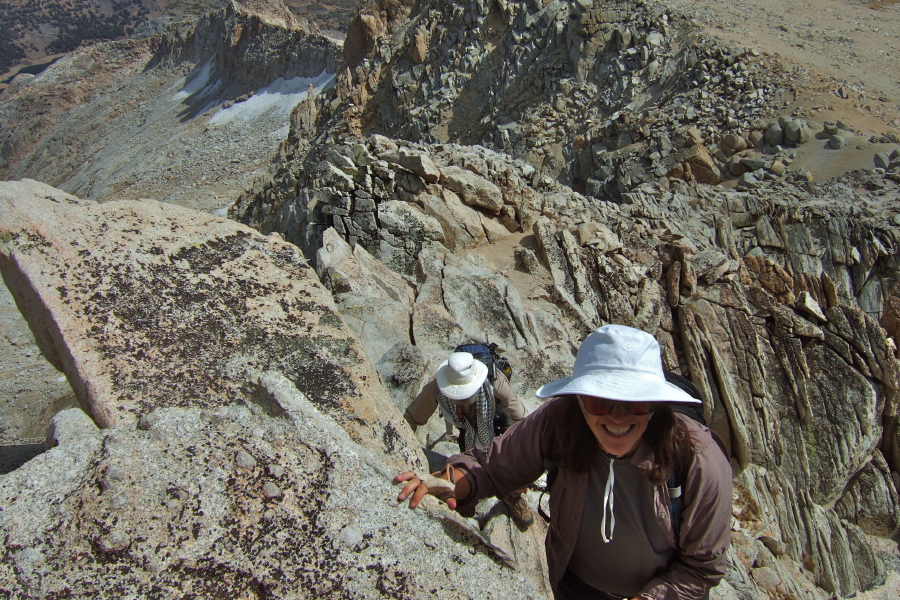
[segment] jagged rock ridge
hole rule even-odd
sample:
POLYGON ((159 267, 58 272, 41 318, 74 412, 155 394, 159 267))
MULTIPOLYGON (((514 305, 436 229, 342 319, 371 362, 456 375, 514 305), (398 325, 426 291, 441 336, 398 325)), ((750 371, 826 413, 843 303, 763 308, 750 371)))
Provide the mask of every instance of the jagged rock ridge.
MULTIPOLYGON (((666 173, 688 157, 671 153, 685 129, 695 126, 701 141, 714 145, 729 131, 748 131, 787 91, 775 62, 747 49, 726 47, 699 35, 694 26, 659 2, 490 2, 450 3, 438 2, 417 3, 406 21, 381 24, 386 33, 363 59, 352 60, 344 82, 354 102, 348 119, 365 133, 374 132, 416 141, 446 141, 483 145, 525 160, 546 174, 595 195, 615 193, 666 173)), ((353 45, 352 30, 347 45, 348 56, 353 45)), ((715 172, 698 177, 719 177, 715 172)))

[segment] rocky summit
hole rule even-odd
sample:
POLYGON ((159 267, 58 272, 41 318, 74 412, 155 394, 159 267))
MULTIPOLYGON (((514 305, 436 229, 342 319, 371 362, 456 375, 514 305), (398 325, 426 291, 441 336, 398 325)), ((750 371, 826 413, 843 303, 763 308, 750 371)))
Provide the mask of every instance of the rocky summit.
MULTIPOLYGON (((415 511, 397 505, 393 474, 456 450, 438 416, 413 434, 401 412, 457 343, 496 342, 513 365, 512 386, 532 411, 538 386, 569 373, 579 341, 600 324, 619 323, 647 330, 661 342, 665 367, 689 377, 702 393, 704 418, 727 446, 734 473, 731 549, 726 577, 711 593, 713 600, 895 598, 900 580, 900 433, 897 422, 900 381, 900 140, 888 129, 865 140, 850 119, 818 122, 790 106, 804 76, 777 56, 712 37, 674 1, 376 0, 359 7, 342 42, 325 37, 278 2, 233 3, 200 19, 146 27, 130 39, 82 48, 35 75, 19 75, 0 96, 0 271, 30 334, 1 312, 10 367, 2 371, 0 407, 0 591, 9 598, 550 598, 543 547, 545 523, 520 531, 503 504, 489 498, 467 520, 430 497, 415 511), (870 166, 823 179, 801 164, 806 152, 849 152, 870 152, 870 166)), ((534 509, 546 484, 539 479, 525 495, 534 509)))

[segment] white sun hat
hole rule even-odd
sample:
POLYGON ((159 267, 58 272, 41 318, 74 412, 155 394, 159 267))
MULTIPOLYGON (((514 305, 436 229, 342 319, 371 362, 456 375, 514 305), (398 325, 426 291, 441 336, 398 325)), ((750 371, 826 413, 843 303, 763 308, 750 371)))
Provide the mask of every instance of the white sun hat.
POLYGON ((479 388, 486 379, 488 371, 487 366, 479 360, 475 360, 472 354, 467 352, 457 352, 450 355, 449 359, 441 363, 436 374, 437 385, 442 393, 449 398, 455 400, 463 400, 472 396, 479 388))
POLYGON ((549 383, 541 387, 535 394, 540 398, 572 394, 579 394, 621 401, 642 402, 646 401, 692 403, 702 403, 678 387, 666 381, 662 365, 659 344, 653 336, 641 330, 619 325, 605 325, 592 332, 579 347, 572 375, 549 383))

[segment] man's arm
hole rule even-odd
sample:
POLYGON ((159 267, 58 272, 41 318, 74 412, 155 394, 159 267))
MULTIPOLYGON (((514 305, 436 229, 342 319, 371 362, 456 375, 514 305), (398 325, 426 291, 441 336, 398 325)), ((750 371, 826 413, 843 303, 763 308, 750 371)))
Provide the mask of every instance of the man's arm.
POLYGON ((415 433, 419 425, 425 425, 438 407, 437 397, 438 389, 436 380, 432 379, 423 388, 417 396, 406 409, 404 413, 404 418, 415 433))
POLYGON ((526 414, 526 410, 522 402, 512 389, 508 380, 504 374, 498 371, 496 380, 493 383, 495 399, 500 405, 504 407, 511 417, 513 422, 517 422, 523 419, 526 414))

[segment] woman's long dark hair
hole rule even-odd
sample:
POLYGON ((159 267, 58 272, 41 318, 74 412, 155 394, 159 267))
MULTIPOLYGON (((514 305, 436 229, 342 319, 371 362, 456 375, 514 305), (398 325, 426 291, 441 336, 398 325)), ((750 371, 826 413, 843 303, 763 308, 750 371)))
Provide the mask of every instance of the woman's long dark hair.
MULTIPOLYGON (((580 473, 587 471, 600 448, 598 443, 583 414, 576 395, 561 396, 556 402, 549 431, 550 459, 562 468, 570 468, 580 473)), ((655 409, 643 437, 649 445, 655 459, 645 473, 650 481, 657 484, 667 481, 684 460, 692 445, 690 433, 684 424, 675 417, 670 405, 661 402, 655 409)))

